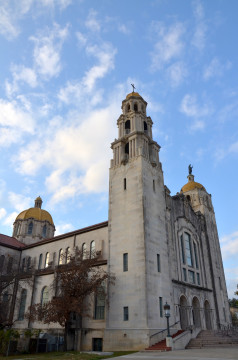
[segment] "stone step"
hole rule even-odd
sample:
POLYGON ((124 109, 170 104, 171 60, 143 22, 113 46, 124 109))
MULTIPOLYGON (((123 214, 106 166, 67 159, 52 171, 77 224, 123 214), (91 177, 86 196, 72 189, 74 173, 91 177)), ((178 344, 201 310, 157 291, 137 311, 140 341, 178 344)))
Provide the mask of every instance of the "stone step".
POLYGON ((202 348, 223 347, 237 346, 238 344, 238 337, 237 335, 231 336, 222 336, 222 334, 217 334, 213 332, 215 331, 201 331, 195 339, 191 339, 189 343, 186 347, 188 349, 202 348))

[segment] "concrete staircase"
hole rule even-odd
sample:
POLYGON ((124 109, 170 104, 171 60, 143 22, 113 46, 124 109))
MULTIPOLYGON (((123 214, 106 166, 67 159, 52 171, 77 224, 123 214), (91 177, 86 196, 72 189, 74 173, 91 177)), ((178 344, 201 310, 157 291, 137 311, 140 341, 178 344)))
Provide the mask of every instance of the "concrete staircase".
POLYGON ((216 348, 219 347, 229 347, 231 346, 238 347, 238 333, 231 333, 227 334, 227 333, 221 331, 207 330, 202 330, 198 335, 197 337, 191 340, 190 341, 186 347, 186 349, 194 349, 214 347, 216 348))
MULTIPOLYGON (((167 347, 166 344, 166 339, 163 339, 163 340, 145 349, 147 352, 147 350, 150 351, 170 351, 172 350, 171 347, 167 347)), ((173 336, 172 334, 172 338, 174 338, 184 332, 184 330, 181 330, 177 331, 173 336)))

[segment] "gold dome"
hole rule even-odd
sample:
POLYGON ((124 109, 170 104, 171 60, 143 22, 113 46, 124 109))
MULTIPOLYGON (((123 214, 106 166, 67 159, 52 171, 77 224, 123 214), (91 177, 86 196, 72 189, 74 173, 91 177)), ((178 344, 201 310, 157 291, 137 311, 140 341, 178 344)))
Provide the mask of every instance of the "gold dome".
POLYGON ((136 92, 133 92, 129 94, 126 96, 126 99, 128 99, 133 96, 142 98, 140 94, 136 92))
POLYGON ((190 191, 196 189, 202 189, 206 191, 206 190, 203 185, 194 181, 190 181, 182 187, 181 192, 186 193, 184 192, 190 191))
POLYGON ((30 208, 21 212, 17 217, 16 220, 25 220, 31 218, 41 221, 47 221, 51 224, 54 225, 53 220, 51 216, 47 211, 40 208, 34 207, 35 208, 30 208))
POLYGON ((17 217, 16 220, 25 220, 31 218, 32 218, 39 221, 47 221, 51 224, 54 225, 53 220, 50 214, 45 210, 41 209, 41 206, 43 202, 40 196, 38 196, 35 200, 35 206, 34 208, 30 208, 21 212, 17 217))

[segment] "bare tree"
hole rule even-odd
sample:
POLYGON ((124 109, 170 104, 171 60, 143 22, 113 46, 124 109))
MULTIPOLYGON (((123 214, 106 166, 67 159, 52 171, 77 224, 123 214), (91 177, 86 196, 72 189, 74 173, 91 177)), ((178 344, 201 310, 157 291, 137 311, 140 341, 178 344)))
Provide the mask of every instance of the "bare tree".
POLYGON ((55 323, 59 323, 64 329, 64 346, 67 351, 67 334, 73 314, 77 317, 86 316, 91 304, 89 300, 90 295, 102 290, 102 286, 106 281, 114 281, 109 276, 107 272, 102 269, 98 256, 87 256, 82 252, 77 249, 72 255, 68 254, 62 255, 64 259, 60 262, 64 264, 58 266, 55 270, 55 275, 54 280, 51 286, 55 296, 49 301, 45 303, 38 303, 29 307, 26 317, 32 321, 39 321, 46 324, 55 323))
POLYGON ((17 296, 20 292, 21 286, 26 286, 29 288, 32 284, 32 275, 33 269, 32 267, 26 268, 20 268, 19 260, 19 256, 11 256, 6 254, 0 256, 0 329, 9 328, 13 325, 13 314, 15 305, 18 301, 17 296))

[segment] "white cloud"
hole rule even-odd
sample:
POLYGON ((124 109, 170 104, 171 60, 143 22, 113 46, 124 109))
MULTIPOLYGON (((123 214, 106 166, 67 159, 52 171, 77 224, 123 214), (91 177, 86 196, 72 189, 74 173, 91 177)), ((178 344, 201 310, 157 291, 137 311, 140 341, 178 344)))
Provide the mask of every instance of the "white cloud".
POLYGON ((65 87, 60 89, 58 97, 61 101, 68 104, 78 101, 85 104, 85 96, 91 95, 90 99, 90 103, 95 105, 99 103, 102 99, 102 94, 100 90, 94 91, 97 80, 103 78, 108 72, 114 68, 114 60, 116 52, 116 49, 112 47, 112 45, 103 43, 101 46, 96 45, 87 47, 86 51, 88 55, 96 57, 98 61, 98 64, 93 66, 88 70, 80 81, 68 82, 65 87))
POLYGON ((6 38, 11 39, 12 39, 18 36, 19 32, 18 28, 17 27, 14 23, 14 17, 11 11, 9 4, 7 2, 1 1, 0 4, 0 34, 4 35, 6 38))
POLYGON ((130 33, 130 29, 124 24, 119 24, 118 27, 119 32, 124 33, 122 34, 128 35, 130 33))
POLYGON ((152 63, 151 67, 153 71, 154 70, 161 69, 164 65, 177 58, 180 57, 184 48, 184 42, 182 41, 182 37, 184 33, 185 29, 183 23, 176 23, 167 28, 160 22, 154 22, 152 25, 153 31, 156 35, 156 38, 153 52, 151 53, 152 63))
POLYGON ((34 122, 31 116, 28 111, 26 111, 19 106, 16 101, 9 102, 2 99, 0 99, 0 146, 8 146, 19 141, 24 133, 28 133, 33 134, 34 130, 34 122))
POLYGON ((77 33, 76 31, 76 36, 80 45, 82 46, 86 45, 87 41, 87 37, 82 33, 78 31, 77 33))
POLYGON ((200 0, 196 0, 192 2, 193 6, 193 9, 195 20, 196 25, 193 38, 192 41, 192 45, 196 47, 200 51, 204 49, 206 40, 206 35, 207 27, 204 18, 204 10, 202 4, 200 0))
POLYGON ((238 253, 238 231, 236 231, 232 233, 224 236, 220 239, 221 247, 223 258, 224 259, 226 259, 232 256, 233 256, 237 257, 238 253))
POLYGON ((60 72, 62 67, 61 64, 61 60, 60 56, 61 50, 63 43, 68 35, 68 26, 62 28, 58 25, 54 23, 54 27, 52 31, 47 31, 47 34, 40 35, 37 37, 32 37, 30 38, 35 44, 33 56, 34 58, 34 65, 37 72, 47 79, 57 76, 60 72))
POLYGON ((66 233, 74 230, 74 226, 72 224, 68 223, 66 224, 57 224, 56 227, 55 236, 59 235, 64 234, 66 233))
POLYGON ((101 28, 100 22, 97 20, 96 15, 97 17, 97 12, 92 9, 91 9, 87 18, 85 24, 88 29, 93 32, 100 32, 101 28))
POLYGON ((220 63, 219 59, 215 57, 215 58, 212 59, 209 65, 205 68, 203 73, 203 77, 205 80, 209 80, 210 78, 217 77, 221 77, 224 73, 224 71, 230 69, 231 65, 231 63, 230 62, 226 62, 224 65, 220 63))
POLYGON ((11 213, 4 219, 3 224, 9 226, 11 226, 12 229, 12 226, 15 220, 19 213, 17 212, 13 212, 11 213))
POLYGON ((170 80, 172 87, 176 87, 180 85, 183 82, 187 75, 187 70, 184 63, 182 62, 176 62, 167 68, 167 74, 170 80))
POLYGON ((4 208, 0 208, 0 219, 4 218, 6 216, 7 212, 4 208))
POLYGON ((9 202, 11 203, 12 207, 14 207, 18 212, 22 211, 22 209, 26 209, 34 206, 31 204, 32 200, 30 197, 27 197, 21 194, 17 194, 13 192, 9 192, 8 195, 9 202))
POLYGON ((51 195, 51 199, 50 203, 54 204, 82 193, 88 193, 106 191, 108 184, 108 168, 111 155, 111 150, 108 145, 113 137, 115 130, 114 125, 111 119, 116 117, 118 110, 118 95, 110 101, 110 105, 104 108, 89 112, 88 114, 78 113, 73 119, 71 114, 61 127, 53 127, 47 137, 43 136, 32 142, 27 146, 21 149, 15 161, 17 169, 21 174, 32 176, 41 168, 47 166, 50 171, 45 179, 45 183, 47 190, 51 195))
POLYGON ((83 83, 90 92, 94 87, 96 80, 101 78, 105 76, 108 71, 114 68, 114 58, 116 53, 116 49, 114 48, 109 44, 104 43, 100 49, 100 47, 96 45, 87 47, 86 50, 88 54, 93 55, 99 60, 99 64, 94 66, 88 71, 87 71, 85 76, 83 80, 83 83))
POLYGON ((238 153, 238 141, 230 145, 229 149, 227 150, 230 152, 234 153, 238 153))
POLYGON ((208 116, 212 114, 213 110, 212 106, 211 105, 206 103, 201 106, 202 105, 199 106, 197 102, 197 98, 196 95, 186 94, 182 100, 180 107, 180 111, 186 115, 186 116, 191 117, 197 118, 202 117, 208 116))

